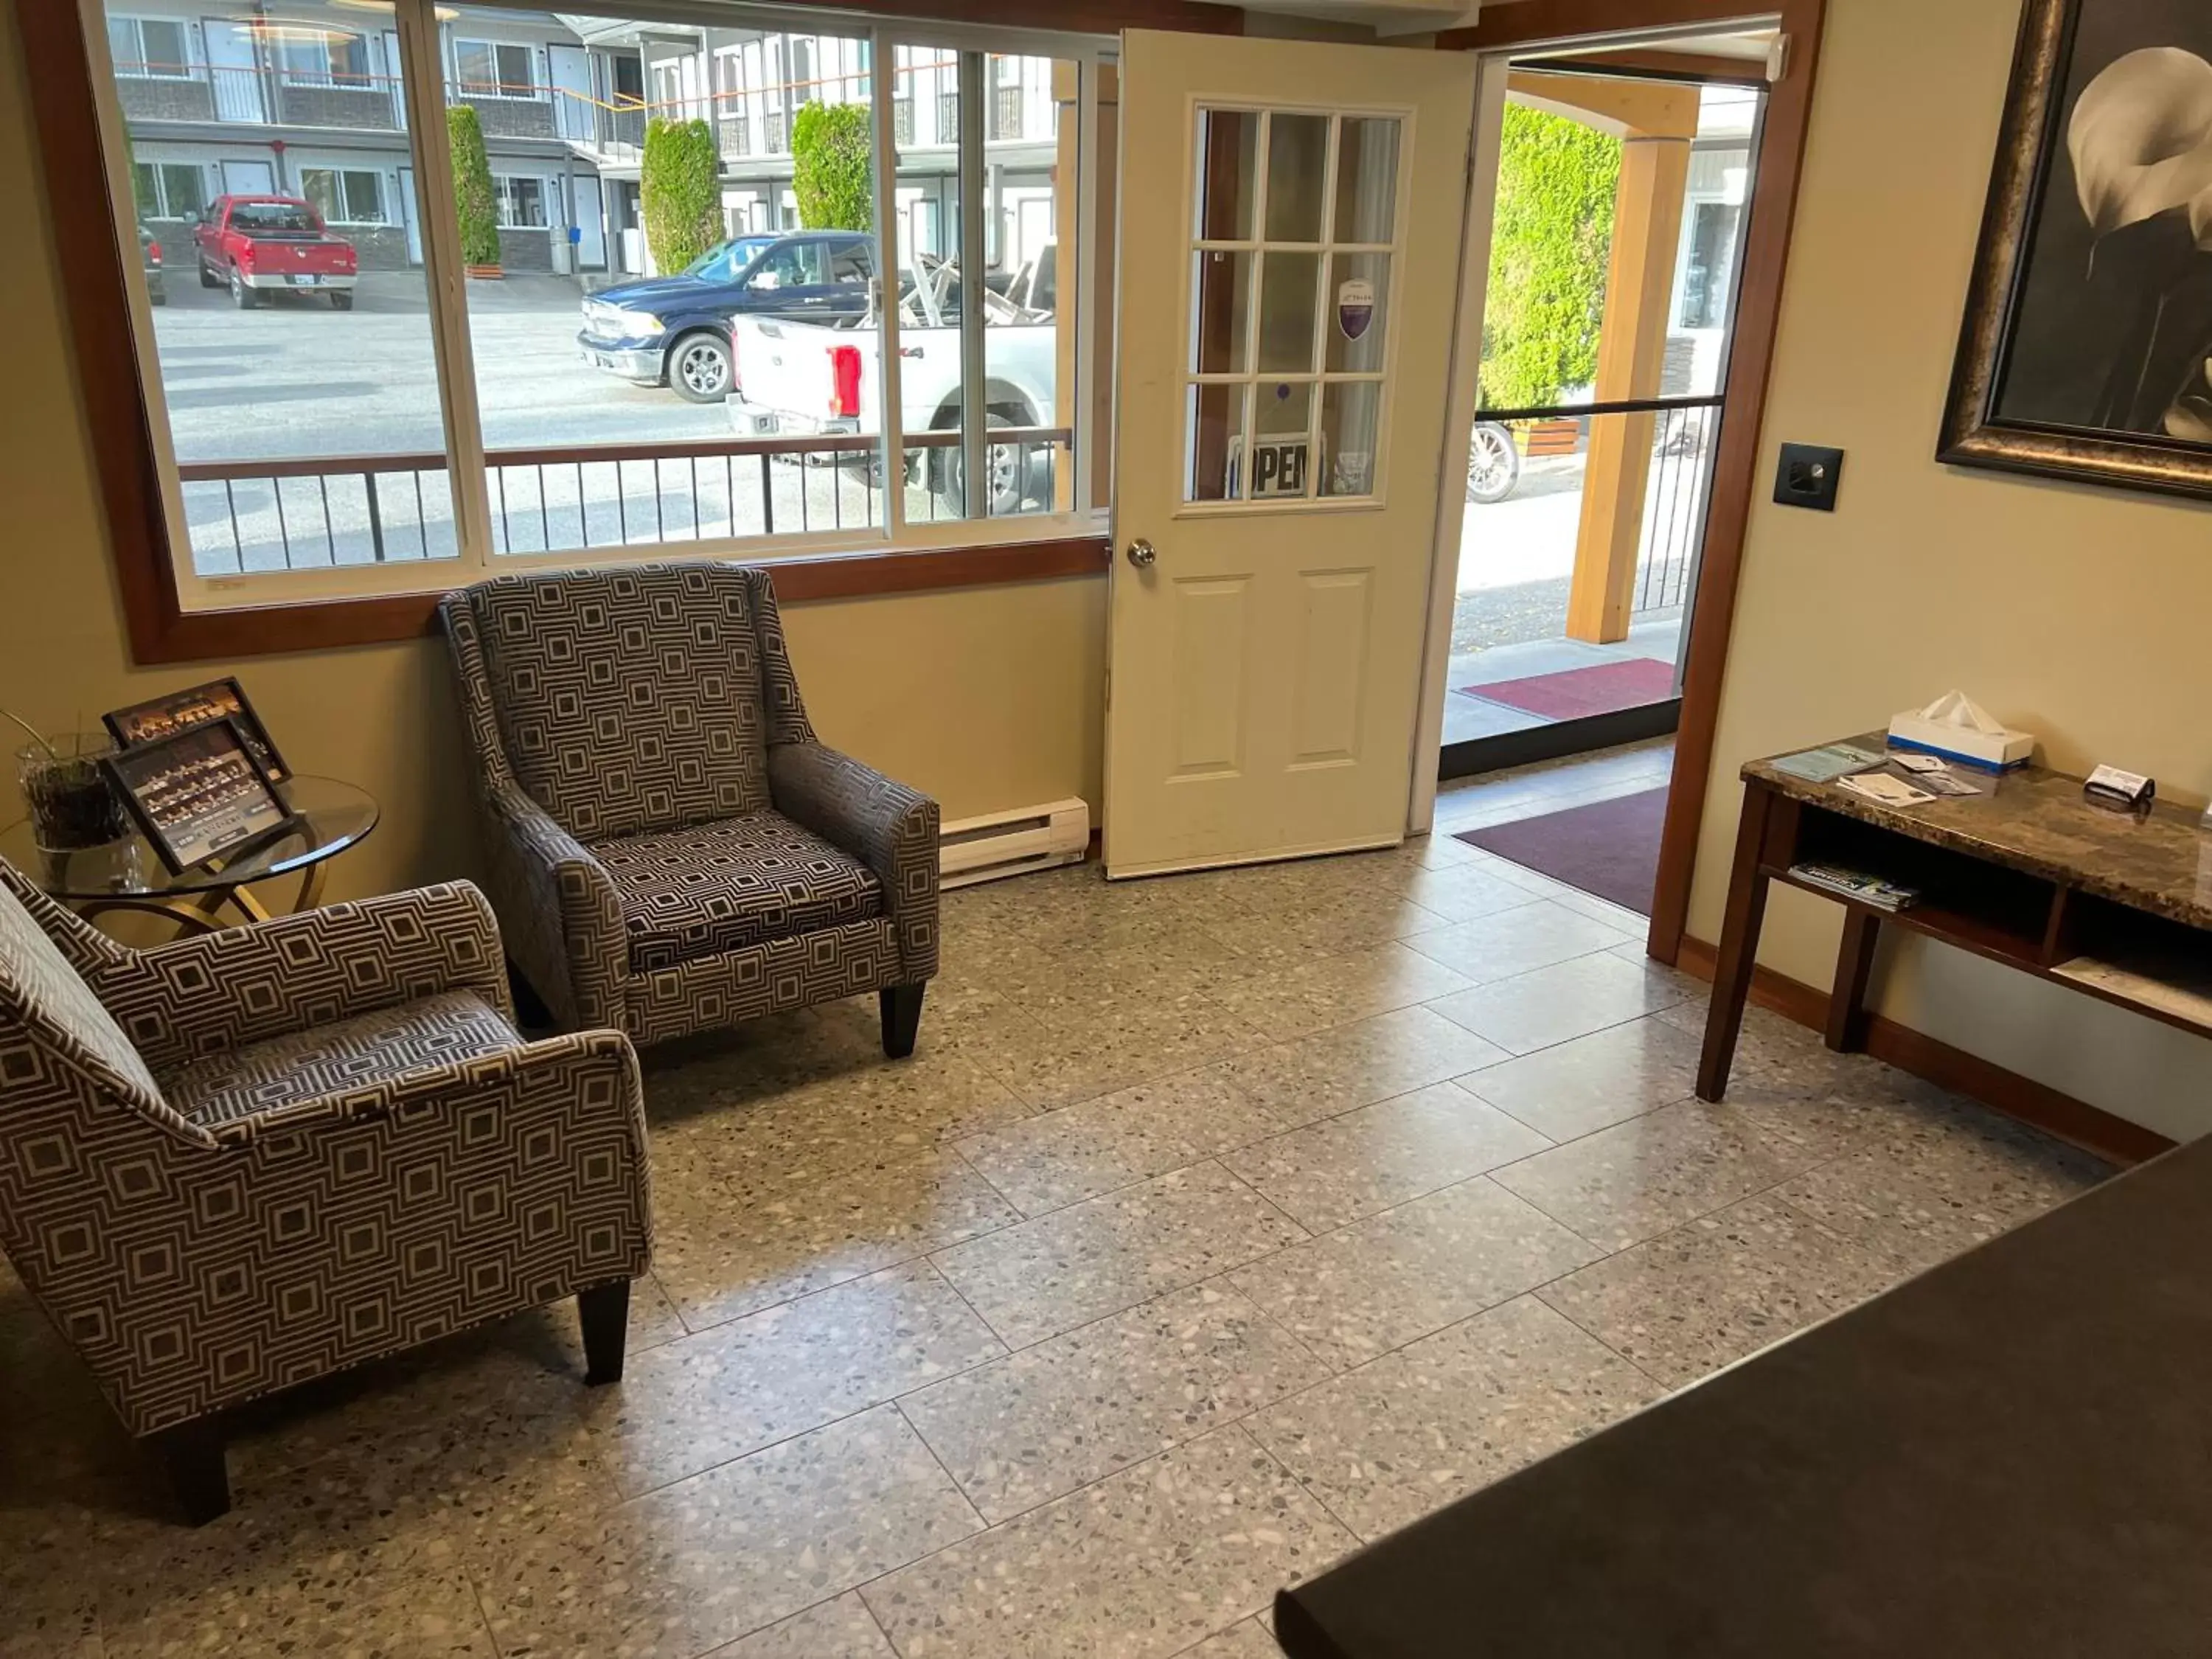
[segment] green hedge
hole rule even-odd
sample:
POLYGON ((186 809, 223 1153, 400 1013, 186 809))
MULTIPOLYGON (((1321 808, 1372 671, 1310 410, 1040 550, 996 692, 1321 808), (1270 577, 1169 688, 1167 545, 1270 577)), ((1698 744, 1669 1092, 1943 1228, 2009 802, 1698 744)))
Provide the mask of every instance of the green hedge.
POLYGON ((1590 384, 1595 375, 1621 158, 1621 142, 1562 116, 1510 103, 1505 111, 1480 380, 1483 405, 1498 409, 1551 405, 1568 389, 1590 384))
POLYGON ((720 161, 714 137, 704 120, 675 121, 654 118, 647 123, 641 172, 641 209, 647 240, 657 269, 665 275, 678 272, 725 239, 720 194, 720 161))
POLYGON ((492 179, 477 111, 462 104, 447 111, 463 260, 468 265, 498 266, 501 260, 492 179))
POLYGON ((802 228, 867 231, 873 228, 872 139, 871 112, 867 105, 810 103, 799 110, 793 125, 793 188, 802 228))

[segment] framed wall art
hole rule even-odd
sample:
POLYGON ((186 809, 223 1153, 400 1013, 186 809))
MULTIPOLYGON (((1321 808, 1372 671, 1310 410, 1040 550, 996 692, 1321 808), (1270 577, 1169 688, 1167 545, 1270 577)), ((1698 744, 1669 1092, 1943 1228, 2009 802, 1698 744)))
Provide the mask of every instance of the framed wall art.
POLYGON ((1937 457, 1943 461, 2212 498, 2212 6, 2203 0, 2027 0, 1937 457))

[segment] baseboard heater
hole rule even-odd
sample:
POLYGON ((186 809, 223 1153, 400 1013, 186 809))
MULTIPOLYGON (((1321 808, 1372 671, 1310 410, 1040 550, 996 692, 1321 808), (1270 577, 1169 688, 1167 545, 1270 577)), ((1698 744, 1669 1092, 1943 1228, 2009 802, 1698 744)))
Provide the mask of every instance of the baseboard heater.
POLYGON ((1044 805, 981 816, 942 824, 940 841, 940 881, 943 887, 952 888, 1080 861, 1087 855, 1090 835, 1089 806, 1078 798, 1044 805))

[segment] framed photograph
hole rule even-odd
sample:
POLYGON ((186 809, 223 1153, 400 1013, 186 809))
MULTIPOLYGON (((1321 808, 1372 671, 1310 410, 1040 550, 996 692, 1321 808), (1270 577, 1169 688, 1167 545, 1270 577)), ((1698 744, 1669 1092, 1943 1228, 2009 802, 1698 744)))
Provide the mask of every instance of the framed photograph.
POLYGON ((2027 0, 1938 453, 1939 460, 2199 496, 2212 496, 2212 7, 2201 0, 2027 0))
POLYGON ((282 830, 295 820, 235 720, 228 718, 185 727, 169 736, 142 743, 101 760, 111 783, 172 873, 179 873, 282 830))
POLYGON ((170 694, 105 714, 102 720, 118 748, 125 749, 220 720, 233 720, 274 782, 283 783, 292 776, 236 678, 228 678, 170 694))

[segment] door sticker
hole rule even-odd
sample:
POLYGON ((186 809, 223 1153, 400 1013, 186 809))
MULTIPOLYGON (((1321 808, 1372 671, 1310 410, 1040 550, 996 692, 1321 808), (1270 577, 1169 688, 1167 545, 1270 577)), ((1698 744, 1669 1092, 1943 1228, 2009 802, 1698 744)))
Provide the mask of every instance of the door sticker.
POLYGON ((1367 332, 1374 315, 1374 288, 1371 282, 1364 278, 1352 277, 1340 283, 1337 295, 1337 321, 1340 331, 1347 340, 1357 341, 1367 332))

